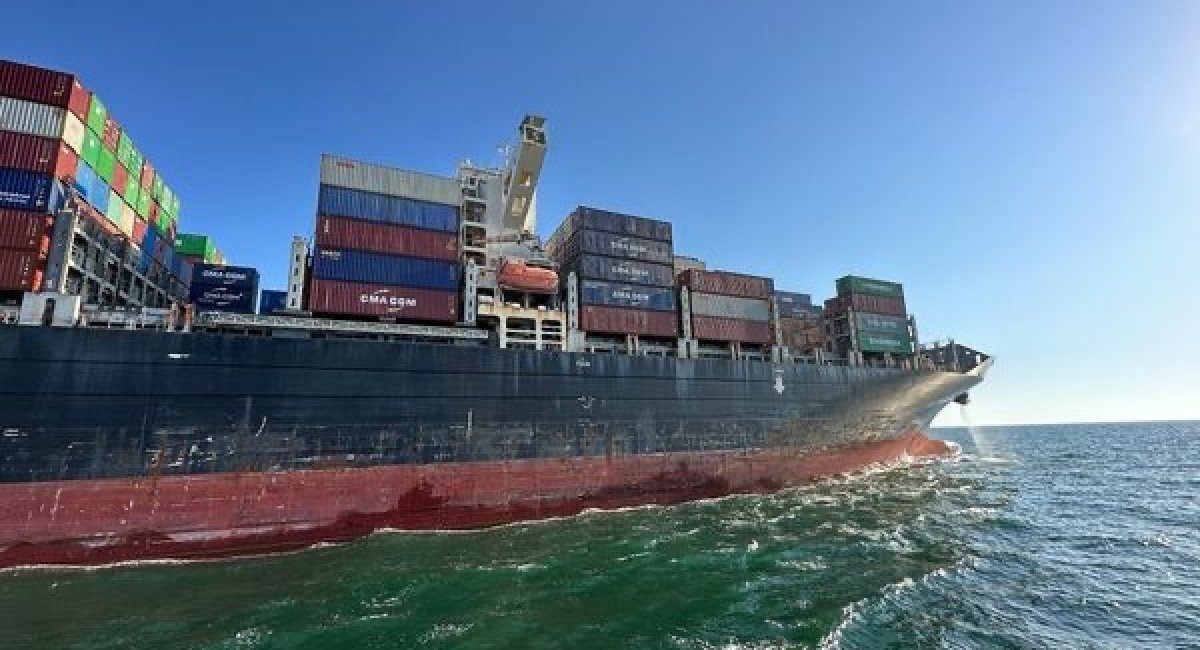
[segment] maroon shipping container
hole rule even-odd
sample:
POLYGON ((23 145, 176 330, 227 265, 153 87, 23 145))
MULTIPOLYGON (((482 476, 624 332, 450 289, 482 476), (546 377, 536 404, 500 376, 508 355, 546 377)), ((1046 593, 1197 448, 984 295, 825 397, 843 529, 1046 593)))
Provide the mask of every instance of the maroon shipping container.
POLYGON ((0 60, 0 95, 70 109, 79 117, 86 118, 88 99, 88 93, 70 74, 54 71, 9 61, 0 60), (82 105, 82 112, 76 110, 82 105))
POLYGON ((386 317, 404 321, 420 321, 452 323, 458 319, 458 292, 317 279, 313 277, 308 294, 308 309, 314 313, 340 315, 386 317))
POLYGON ((61 140, 11 132, 0 131, 0 167, 20 169, 45 174, 53 174, 57 179, 66 176, 74 176, 77 158, 61 140), (64 156, 62 151, 66 151, 68 155, 64 156))
POLYGON ((101 139, 104 147, 111 152, 116 152, 120 140, 121 130, 117 123, 109 116, 106 120, 101 139))
POLYGON ((43 271, 40 267, 42 262, 39 253, 35 251, 20 251, 8 249, 9 250, 0 250, 0 290, 8 290, 29 291, 37 289, 40 285, 43 271))
POLYGON ((317 218, 316 235, 316 246, 324 248, 347 249, 394 255, 451 261, 458 261, 458 233, 432 231, 384 223, 321 215, 317 218))
POLYGON ((774 339, 770 323, 718 317, 692 316, 692 334, 695 339, 707 341, 718 341, 725 342, 734 341, 746 343, 771 344, 774 339))
POLYGON ((612 334, 635 334, 642 336, 665 338, 674 338, 678 336, 678 316, 676 312, 643 310, 627 308, 588 305, 580 306, 580 327, 582 331, 588 332, 612 334))
POLYGON ((128 179, 128 172, 121 163, 117 162, 114 166, 113 178, 110 184, 110 188, 123 198, 125 198, 126 190, 126 186, 128 179))
POLYGON ((825 305, 826 312, 832 315, 844 314, 850 307, 859 312, 905 317, 907 313, 905 302, 900 298, 859 294, 852 294, 847 296, 836 297, 826 300, 825 305))
POLYGON ((48 235, 52 225, 52 217, 46 214, 6 209, 0 209, 0 249, 8 249, 24 251, 38 251, 44 246, 48 247, 48 235))
POLYGON ((773 279, 769 278, 741 274, 723 271, 714 271, 695 269, 688 269, 680 274, 680 285, 698 292, 759 299, 770 300, 774 291, 773 279))

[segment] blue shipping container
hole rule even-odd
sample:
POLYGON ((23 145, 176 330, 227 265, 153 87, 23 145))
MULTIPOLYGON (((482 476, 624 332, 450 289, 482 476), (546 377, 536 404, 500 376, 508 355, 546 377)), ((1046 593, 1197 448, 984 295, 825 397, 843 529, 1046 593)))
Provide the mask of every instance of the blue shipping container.
POLYGON ((109 185, 98 175, 94 175, 92 185, 87 194, 89 203, 98 211, 106 214, 108 209, 111 194, 109 185))
POLYGON ((51 175, 10 168, 0 168, 0 208, 39 212, 54 213, 61 208, 63 201, 63 193, 61 188, 51 175))
POLYGON ((138 272, 144 276, 148 274, 153 261, 153 242, 151 242, 151 249, 140 248, 140 258, 138 259, 137 268, 138 272))
POLYGON ((351 250, 318 249, 314 253, 312 276, 324 280, 335 280, 455 291, 459 289, 460 267, 459 263, 398 256, 377 254, 351 250))
POLYGON ((235 287, 241 289, 252 289, 256 296, 259 280, 259 274, 256 268, 223 265, 205 264, 198 264, 193 267, 191 278, 191 283, 203 286, 214 286, 235 287))
POLYGON ((377 194, 345 188, 321 185, 319 190, 318 211, 323 215, 347 217, 446 232, 457 232, 459 228, 459 212, 457 207, 441 204, 377 194))
POLYGON ((812 305, 811 295, 802 293, 779 291, 775 291, 775 300, 780 316, 788 318, 804 317, 810 314, 810 309, 812 305))
POLYGON ((189 294, 191 300, 199 311, 217 311, 241 313, 254 313, 257 289, 229 287, 225 286, 207 286, 192 284, 189 294))
POLYGON ((74 187, 82 197, 91 202, 91 194, 96 177, 94 170, 85 162, 81 160, 78 165, 74 181, 74 187))
POLYGON ((581 285, 581 300, 582 304, 634 308, 661 311, 676 311, 676 302, 674 288, 662 288, 589 280, 582 280, 581 285))
POLYGON ((261 290, 260 295, 258 313, 263 314, 271 314, 286 308, 287 304, 287 292, 279 290, 261 290))

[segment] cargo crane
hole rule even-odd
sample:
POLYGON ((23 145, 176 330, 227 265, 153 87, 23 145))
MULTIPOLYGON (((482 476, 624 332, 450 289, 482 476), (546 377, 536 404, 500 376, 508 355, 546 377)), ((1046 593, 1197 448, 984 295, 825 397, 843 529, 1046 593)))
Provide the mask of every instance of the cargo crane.
POLYGON ((541 116, 526 115, 519 124, 517 142, 506 148, 506 162, 498 169, 474 166, 469 160, 460 165, 458 176, 463 193, 461 241, 466 272, 463 315, 465 324, 485 326, 493 330, 501 347, 530 347, 536 349, 563 349, 565 345, 565 317, 558 305, 559 278, 555 265, 544 252, 536 232, 536 191, 547 148, 545 121, 541 116))

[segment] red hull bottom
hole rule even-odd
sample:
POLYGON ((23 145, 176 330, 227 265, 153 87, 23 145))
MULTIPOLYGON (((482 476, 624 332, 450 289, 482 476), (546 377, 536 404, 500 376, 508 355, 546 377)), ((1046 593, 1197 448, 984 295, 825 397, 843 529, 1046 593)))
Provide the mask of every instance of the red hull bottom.
POLYGON ((389 466, 349 469, 223 474, 10 484, 0 485, 0 568, 29 565, 92 565, 142 559, 218 557, 293 550, 321 542, 346 541, 383 529, 436 530, 480 528, 510 522, 573 515, 588 509, 607 509, 652 504, 670 504, 737 493, 763 493, 910 457, 940 456, 952 452, 947 444, 916 433, 893 440, 855 444, 804 454, 783 451, 721 452, 389 466))

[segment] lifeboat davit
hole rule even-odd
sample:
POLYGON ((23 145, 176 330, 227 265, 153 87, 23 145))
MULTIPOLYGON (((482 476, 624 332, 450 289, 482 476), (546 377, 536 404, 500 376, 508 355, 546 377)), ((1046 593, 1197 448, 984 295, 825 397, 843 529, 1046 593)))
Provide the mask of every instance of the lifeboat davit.
POLYGON ((501 266, 498 277, 498 282, 501 288, 530 293, 542 293, 553 294, 558 292, 558 275, 556 271, 542 267, 528 265, 523 260, 506 259, 501 266))

